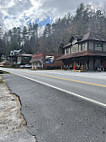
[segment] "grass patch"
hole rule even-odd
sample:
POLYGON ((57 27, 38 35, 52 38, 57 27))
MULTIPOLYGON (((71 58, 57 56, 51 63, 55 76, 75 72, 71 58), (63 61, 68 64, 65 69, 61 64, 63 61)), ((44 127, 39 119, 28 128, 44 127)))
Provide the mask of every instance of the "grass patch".
POLYGON ((0 80, 0 84, 3 83, 5 82, 1 79, 0 80))
POLYGON ((2 80, 1 74, 8 74, 8 72, 1 70, 0 71, 0 84, 5 82, 2 80))
POLYGON ((2 78, 0 74, 0 84, 3 83, 5 82, 3 81, 2 78))
POLYGON ((8 74, 8 72, 0 70, 0 74, 8 74))

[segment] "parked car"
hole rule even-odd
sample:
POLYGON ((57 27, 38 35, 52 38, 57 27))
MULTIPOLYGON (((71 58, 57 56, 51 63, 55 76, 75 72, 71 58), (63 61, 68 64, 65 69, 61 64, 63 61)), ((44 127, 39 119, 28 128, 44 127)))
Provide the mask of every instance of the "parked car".
POLYGON ((20 65, 20 68, 25 68, 25 65, 20 65))
POLYGON ((27 64, 25 65, 20 65, 20 68, 32 68, 32 65, 27 64))
POLYGON ((23 67, 26 68, 32 68, 32 65, 27 64, 23 67))

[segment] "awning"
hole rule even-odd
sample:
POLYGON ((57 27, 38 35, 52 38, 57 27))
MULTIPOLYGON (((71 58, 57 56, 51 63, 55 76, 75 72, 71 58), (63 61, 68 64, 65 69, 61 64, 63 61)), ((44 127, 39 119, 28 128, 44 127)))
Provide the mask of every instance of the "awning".
POLYGON ((66 59, 77 57, 90 56, 106 56, 106 52, 92 51, 84 51, 82 52, 78 52, 65 55, 64 55, 57 59, 57 60, 61 60, 66 59))

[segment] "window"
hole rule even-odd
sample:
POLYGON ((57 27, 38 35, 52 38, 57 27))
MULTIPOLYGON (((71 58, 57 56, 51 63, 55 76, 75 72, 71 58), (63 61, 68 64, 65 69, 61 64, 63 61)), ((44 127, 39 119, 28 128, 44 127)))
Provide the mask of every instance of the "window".
POLYGON ((64 53, 69 54, 69 48, 64 49, 67 51, 64 53))
POLYGON ((85 49, 85 44, 82 44, 81 49, 81 51, 84 51, 85 49))
POLYGON ((73 45, 71 49, 72 53, 78 52, 78 44, 74 44, 76 45, 73 45))
POLYGON ((102 47, 103 46, 102 43, 95 43, 95 47, 102 47))
POLYGON ((95 50, 102 51, 103 44, 101 43, 96 43, 94 44, 95 50))

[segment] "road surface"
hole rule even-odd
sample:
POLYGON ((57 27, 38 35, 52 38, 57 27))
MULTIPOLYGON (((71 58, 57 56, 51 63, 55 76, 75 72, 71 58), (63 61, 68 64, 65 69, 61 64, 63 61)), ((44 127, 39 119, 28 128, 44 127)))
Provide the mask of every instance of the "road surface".
POLYGON ((35 136, 38 142, 105 142, 106 140, 106 72, 98 73, 74 73, 70 71, 34 71, 23 69, 5 69, 3 70, 8 71, 11 73, 3 76, 8 86, 12 92, 17 94, 20 98, 22 105, 22 112, 27 122, 27 126, 28 132, 35 136))

